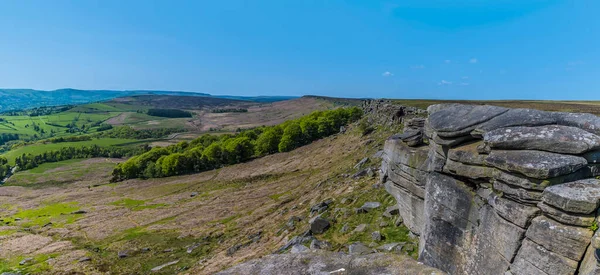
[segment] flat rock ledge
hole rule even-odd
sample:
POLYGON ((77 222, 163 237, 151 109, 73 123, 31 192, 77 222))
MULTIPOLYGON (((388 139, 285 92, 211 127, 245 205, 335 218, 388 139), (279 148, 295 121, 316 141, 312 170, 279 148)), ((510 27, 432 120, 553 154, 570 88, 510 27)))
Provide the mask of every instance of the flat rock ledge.
POLYGON ((344 253, 326 252, 307 252, 309 253, 289 254, 283 254, 269 255, 262 258, 243 263, 218 273, 220 275, 305 275, 321 275, 340 274, 344 275, 355 274, 372 274, 411 275, 424 274, 431 275, 446 274, 446 273, 422 264, 407 256, 382 253, 377 253, 365 255, 349 255, 344 253))
POLYGON ((600 232, 598 228, 600 208, 600 118, 590 114, 577 114, 481 105, 441 104, 430 106, 423 131, 423 144, 416 146, 409 142, 414 133, 399 135, 386 141, 382 158, 381 181, 397 202, 399 215, 409 229, 420 238, 419 261, 450 274, 504 274, 508 275, 559 274, 600 275, 600 263, 595 257, 596 249, 600 249, 600 232))

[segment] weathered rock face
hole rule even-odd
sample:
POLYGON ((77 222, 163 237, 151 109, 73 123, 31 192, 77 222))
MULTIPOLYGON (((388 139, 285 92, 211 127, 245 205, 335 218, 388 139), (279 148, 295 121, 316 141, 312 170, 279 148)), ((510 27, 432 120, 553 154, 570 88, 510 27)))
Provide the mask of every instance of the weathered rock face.
POLYGON ((600 274, 600 265, 593 254, 600 248, 600 233, 595 234, 600 204, 600 166, 600 118, 589 114, 577 114, 497 107, 454 104, 431 105, 423 134, 428 141, 427 145, 412 144, 407 137, 415 134, 400 135, 387 141, 384 148, 381 178, 388 192, 396 198, 400 215, 412 232, 420 236, 419 259, 424 263, 452 274, 600 274))
MULTIPOLYGON (((367 100, 363 103, 362 108, 363 110, 368 117, 374 121, 371 122, 387 126, 394 124, 401 123, 403 118, 408 115, 414 115, 421 114, 425 113, 425 111, 416 107, 404 106, 392 103, 391 101, 385 100, 367 100)), ((412 122, 411 126, 419 126, 419 123, 422 128, 422 123, 416 122, 412 122)))

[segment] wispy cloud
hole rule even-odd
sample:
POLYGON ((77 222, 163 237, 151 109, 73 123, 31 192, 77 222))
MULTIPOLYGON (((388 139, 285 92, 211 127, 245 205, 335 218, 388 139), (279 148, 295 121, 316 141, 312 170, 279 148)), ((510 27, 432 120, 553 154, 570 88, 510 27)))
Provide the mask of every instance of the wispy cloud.
POLYGON ((382 76, 386 77, 390 77, 394 75, 394 74, 388 71, 387 71, 383 73, 382 72, 382 76))
POLYGON ((463 86, 468 86, 471 84, 466 82, 462 82, 458 85, 463 86))
POLYGON ((425 66, 421 64, 419 65, 415 65, 411 66, 411 69, 424 69, 425 67, 425 66))
POLYGON ((475 64, 478 63, 478 59, 476 58, 471 58, 469 61, 469 63, 475 64))
POLYGON ((444 80, 442 80, 437 84, 443 86, 452 85, 452 82, 444 80))

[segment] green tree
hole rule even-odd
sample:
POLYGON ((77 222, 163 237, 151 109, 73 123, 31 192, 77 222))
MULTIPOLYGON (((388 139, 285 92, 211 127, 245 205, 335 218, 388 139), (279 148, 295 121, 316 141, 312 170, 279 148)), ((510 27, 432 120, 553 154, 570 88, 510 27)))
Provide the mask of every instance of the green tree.
POLYGON ((302 131, 298 122, 293 122, 288 124, 284 129, 282 137, 280 142, 278 148, 280 152, 285 152, 290 151, 300 146, 302 142, 302 131))
POLYGON ((271 127, 262 133, 258 138, 256 142, 256 151, 257 155, 262 156, 275 153, 279 151, 279 145, 283 132, 280 127, 271 127))

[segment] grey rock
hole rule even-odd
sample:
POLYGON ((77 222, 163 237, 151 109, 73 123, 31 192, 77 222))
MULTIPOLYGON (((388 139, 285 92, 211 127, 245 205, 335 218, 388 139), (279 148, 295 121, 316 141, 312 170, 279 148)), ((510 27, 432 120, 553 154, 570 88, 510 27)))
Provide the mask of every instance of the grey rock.
POLYGON ((377 250, 385 252, 400 251, 401 251, 403 247, 406 243, 387 243, 389 244, 385 244, 378 247, 377 250))
POLYGON ((379 223, 379 227, 388 227, 389 225, 387 222, 383 221, 379 223))
POLYGON ((535 207, 529 206, 506 199, 498 196, 492 193, 488 198, 488 202, 500 216, 509 221, 519 226, 519 227, 526 228, 534 217, 540 214, 540 210, 535 207))
POLYGON ((576 156, 558 154, 549 152, 525 150, 509 151, 504 151, 496 150, 491 152, 485 160, 485 164, 491 166, 510 172, 519 173, 531 178, 544 179, 560 176, 574 172, 585 166, 587 162, 584 158, 576 156))
POLYGON ((577 127, 592 133, 600 135, 600 117, 592 114, 584 113, 553 113, 557 120, 557 124, 563 125, 577 127))
POLYGON ((313 240, 312 240, 310 244, 310 248, 311 250, 315 250, 322 249, 327 250, 331 248, 331 244, 328 242, 315 239, 313 240))
POLYGON ((329 199, 324 201, 323 201, 312 206, 310 210, 311 211, 311 215, 315 213, 321 213, 327 210, 329 207, 333 202, 333 200, 329 199))
POLYGON ((466 145, 454 148, 448 150, 448 159, 464 164, 473 165, 483 165, 486 157, 486 155, 482 155, 478 153, 476 149, 477 145, 482 143, 472 143, 474 144, 466 145))
POLYGON ((363 255, 367 254, 374 253, 373 249, 359 242, 358 242, 350 245, 349 246, 349 254, 356 255, 363 255))
POLYGON ((403 141, 407 145, 411 147, 414 147, 419 145, 423 143, 423 135, 421 130, 408 130, 401 134, 397 134, 392 136, 391 139, 397 139, 403 141))
POLYGON ((430 115, 428 119, 429 127, 438 132, 438 135, 445 137, 453 137, 466 135, 478 125, 504 113, 508 111, 509 109, 502 107, 483 105, 453 105, 440 110, 430 115))
POLYGON ((542 274, 574 274, 577 268, 578 262, 564 257, 546 249, 542 246, 536 244, 529 239, 525 239, 521 248, 510 268, 512 273, 517 275, 542 274))
POLYGON ((310 224, 310 231, 314 234, 321 234, 328 230, 330 226, 330 222, 326 219, 320 217, 316 217, 318 218, 312 220, 310 224))
POLYGON ((190 197, 194 197, 198 196, 199 193, 197 192, 192 192, 190 195, 190 197))
POLYGON ((249 261, 217 273, 219 275, 243 275, 250 274, 273 275, 296 275, 300 274, 304 275, 311 274, 319 275, 336 274, 385 274, 394 275, 419 274, 440 275, 445 273, 430 267, 428 267, 406 256, 393 254, 377 253, 365 255, 350 255, 342 253, 320 251, 307 253, 268 255, 261 258, 249 261))
POLYGON ((201 246, 201 244, 199 243, 195 243, 193 244, 188 247, 186 252, 189 254, 190 254, 197 248, 201 246))
POLYGON ((33 258, 26 258, 24 259, 19 262, 19 265, 26 265, 32 262, 33 260, 33 258))
POLYGON ((498 191, 503 192, 503 195, 515 201, 527 204, 537 204, 542 198, 542 192, 538 191, 525 189, 518 186, 514 186, 503 182, 498 180, 492 180, 494 190, 498 191))
POLYGON ((370 160, 368 159, 370 158, 366 157, 362 159, 352 168, 356 169, 360 169, 370 160))
POLYGON ((593 233, 590 229, 579 227, 565 225, 542 216, 540 216, 533 219, 532 223, 528 229, 526 235, 530 240, 542 246, 546 249, 553 252, 573 260, 577 261, 581 260, 586 248, 589 243, 593 233))
POLYGON ((597 260, 595 254, 596 249, 594 247, 590 246, 589 246, 585 254, 583 259, 580 264, 578 271, 578 275, 600 275, 600 265, 597 260))
POLYGON ((600 248, 600 230, 596 230, 596 231, 592 238, 591 242, 591 246, 595 248, 600 248))
POLYGON ((532 109, 511 109, 506 112, 493 118, 486 122, 476 127, 472 134, 475 135, 482 135, 489 131, 514 126, 537 126, 555 124, 557 123, 557 117, 550 112, 543 111, 532 109))
POLYGON ((384 217, 391 218, 399 214, 399 210, 397 205, 393 205, 395 206, 391 206, 387 207, 383 214, 384 217))
POLYGON ((176 261, 172 261, 159 266, 155 267, 151 269, 151 272, 157 272, 169 266, 174 265, 180 262, 178 261, 180 260, 174 260, 176 261))
POLYGON ((453 147, 457 145, 462 144, 468 141, 474 140, 475 138, 469 135, 450 138, 444 138, 440 137, 436 134, 433 135, 433 140, 436 144, 449 147, 453 147))
POLYGON ((403 219, 402 216, 398 216, 394 222, 394 225, 398 227, 399 226, 403 223, 403 219))
POLYGON ((367 227, 367 224, 361 224, 357 226, 353 231, 354 232, 364 232, 367 227))
POLYGON ((424 199, 417 196, 393 184, 393 183, 389 181, 384 184, 387 192, 393 195, 397 202, 398 207, 400 214, 399 216, 402 217, 402 221, 409 229, 411 231, 419 235, 421 231, 424 224, 424 199))
POLYGON ((310 249, 305 246, 300 244, 297 244, 291 247, 290 253, 294 254, 299 253, 308 252, 309 250, 310 249))
POLYGON ((296 216, 293 216, 289 218, 287 224, 286 222, 286 227, 290 229, 291 229, 295 228, 296 224, 302 220, 301 218, 296 216))
POLYGON ((380 232, 379 231, 376 231, 372 232, 371 236, 373 241, 381 241, 383 238, 380 232))
POLYGON ((568 154, 581 154, 596 149, 600 148, 600 137, 582 129, 568 126, 554 125, 545 125, 547 126, 527 127, 522 126, 503 128, 490 131, 483 135, 485 142, 492 148, 518 150, 538 150, 568 154))
POLYGON ((597 209, 600 205, 600 180, 596 179, 586 179, 548 187, 544 190, 543 197, 543 201, 548 204, 568 212, 588 214, 597 209))
POLYGON ((381 205, 381 203, 377 202, 365 202, 361 207, 361 208, 369 210, 379 208, 381 205))
POLYGON ((344 224, 340 230, 339 232, 343 234, 348 232, 349 228, 348 224, 344 224))
POLYGON ((131 251, 125 250, 123 251, 119 251, 117 254, 118 258, 125 258, 129 256, 130 252, 131 251))
POLYGON ((372 158, 382 158, 384 154, 384 150, 380 150, 378 151, 372 155, 372 158))
POLYGON ((536 206, 544 212, 544 215, 562 223, 579 226, 587 227, 592 225, 596 219, 595 215, 589 214, 582 214, 568 213, 547 204, 543 202, 541 202, 536 206))

